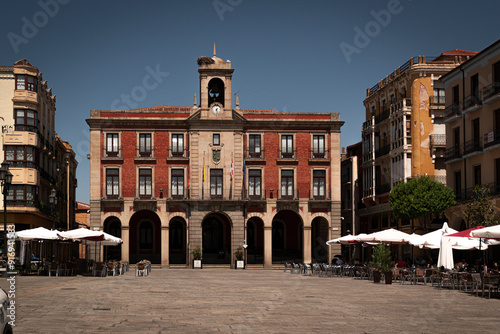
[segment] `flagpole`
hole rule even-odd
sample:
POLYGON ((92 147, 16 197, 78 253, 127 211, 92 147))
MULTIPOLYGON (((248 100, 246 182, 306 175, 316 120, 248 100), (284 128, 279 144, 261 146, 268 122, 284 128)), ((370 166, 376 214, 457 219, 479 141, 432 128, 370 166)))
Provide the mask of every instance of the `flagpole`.
POLYGON ((202 169, 203 167, 202 174, 202 194, 201 198, 204 199, 204 189, 205 173, 205 150, 203 153, 203 164, 202 169))

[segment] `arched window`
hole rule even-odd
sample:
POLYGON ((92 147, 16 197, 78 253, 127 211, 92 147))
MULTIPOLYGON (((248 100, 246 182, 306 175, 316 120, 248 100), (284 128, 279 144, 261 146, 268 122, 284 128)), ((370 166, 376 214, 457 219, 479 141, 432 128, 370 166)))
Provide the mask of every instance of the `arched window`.
POLYGON ((139 248, 142 249, 152 249, 153 247, 153 227, 152 222, 148 221, 143 221, 140 226, 139 233, 139 248))

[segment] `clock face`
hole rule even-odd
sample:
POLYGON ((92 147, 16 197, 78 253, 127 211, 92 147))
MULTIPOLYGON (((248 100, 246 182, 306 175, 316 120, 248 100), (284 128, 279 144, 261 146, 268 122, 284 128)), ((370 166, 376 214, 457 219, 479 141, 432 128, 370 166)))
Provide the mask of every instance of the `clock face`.
POLYGON ((217 105, 213 105, 212 108, 213 113, 216 114, 220 113, 222 109, 220 105, 216 104, 217 105))

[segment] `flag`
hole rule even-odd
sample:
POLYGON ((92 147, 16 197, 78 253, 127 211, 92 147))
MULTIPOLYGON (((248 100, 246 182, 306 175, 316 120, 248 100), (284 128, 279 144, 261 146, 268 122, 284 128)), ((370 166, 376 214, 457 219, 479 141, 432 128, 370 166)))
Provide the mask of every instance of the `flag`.
POLYGON ((233 181, 233 171, 234 173, 233 164, 233 158, 231 162, 230 173, 230 181, 233 181))
POLYGON ((204 183, 205 179, 205 156, 203 159, 203 169, 202 174, 203 172, 202 176, 202 180, 204 183))

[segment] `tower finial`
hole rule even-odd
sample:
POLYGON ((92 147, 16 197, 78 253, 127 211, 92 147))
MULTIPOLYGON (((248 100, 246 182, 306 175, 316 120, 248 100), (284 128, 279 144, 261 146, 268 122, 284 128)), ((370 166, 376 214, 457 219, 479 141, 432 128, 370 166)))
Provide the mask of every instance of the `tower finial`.
POLYGON ((239 107, 239 96, 240 95, 236 94, 236 102, 235 103, 236 107, 239 107))
POLYGON ((195 92, 194 96, 194 100, 193 105, 196 106, 197 101, 196 94, 195 92))
POLYGON ((213 53, 214 58, 216 55, 216 45, 214 42, 213 53))

